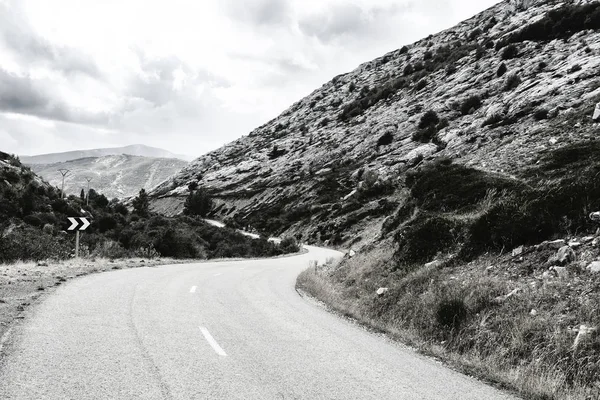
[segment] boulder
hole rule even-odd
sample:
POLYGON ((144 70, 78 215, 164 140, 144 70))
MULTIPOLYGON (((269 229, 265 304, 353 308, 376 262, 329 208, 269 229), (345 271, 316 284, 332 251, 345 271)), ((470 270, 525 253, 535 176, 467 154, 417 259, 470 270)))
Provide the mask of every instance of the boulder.
POLYGON ((577 332, 577 336, 576 337, 573 345, 573 349, 576 349, 581 342, 581 341, 585 339, 588 335, 597 330, 597 328, 595 327, 589 327, 585 325, 580 325, 580 327, 578 328, 572 329, 573 332, 577 332))
POLYGON ((357 253, 353 250, 350 250, 348 254, 349 257, 351 258, 355 256, 356 254, 357 253))
POLYGON ((596 237, 596 238, 592 240, 591 245, 594 247, 600 247, 600 237, 596 237))
POLYGON ((549 263, 561 265, 565 265, 576 260, 576 253, 571 247, 567 246, 563 246, 558 250, 556 254, 549 259, 549 263))
POLYGON ((592 117, 593 121, 597 122, 600 121, 600 103, 597 104, 592 117))
POLYGON ((443 262, 439 260, 435 260, 425 264, 424 267, 429 268, 436 268, 442 265, 443 263, 443 262))
POLYGON ((559 240, 549 241, 545 241, 535 247, 539 250, 552 249, 553 249, 557 250, 566 245, 566 241, 562 239, 557 239, 559 240))
POLYGON ((589 218, 593 221, 600 222, 600 211, 596 211, 598 212, 592 212, 589 216, 589 218))
POLYGON ((591 263, 585 268, 589 271, 593 273, 597 273, 600 272, 600 261, 595 261, 591 263))
POLYGON ((389 288, 386 288, 383 287, 379 288, 376 292, 376 293, 378 296, 382 296, 387 292, 389 291, 389 288))
POLYGON ((522 255, 522 254, 524 250, 524 246, 520 246, 512 250, 512 257, 516 257, 522 255))
POLYGON ((570 241, 567 245, 573 249, 576 249, 582 246, 582 243, 578 241, 570 241))
POLYGON ((505 295, 501 296, 499 296, 493 299, 493 302, 497 304, 500 304, 504 302, 515 295, 520 292, 520 288, 516 288, 509 293, 505 295))

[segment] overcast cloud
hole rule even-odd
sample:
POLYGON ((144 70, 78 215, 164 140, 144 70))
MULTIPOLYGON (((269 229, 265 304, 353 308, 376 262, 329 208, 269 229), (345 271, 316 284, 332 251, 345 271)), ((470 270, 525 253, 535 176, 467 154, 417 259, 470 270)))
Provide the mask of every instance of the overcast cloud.
POLYGON ((0 150, 25 155, 140 143, 163 148, 176 153, 198 156, 243 135, 276 116, 293 103, 335 76, 353 69, 360 64, 453 25, 498 2, 494 0, 353 0, 170 0, 166 1, 126 0, 0 0, 0 150))

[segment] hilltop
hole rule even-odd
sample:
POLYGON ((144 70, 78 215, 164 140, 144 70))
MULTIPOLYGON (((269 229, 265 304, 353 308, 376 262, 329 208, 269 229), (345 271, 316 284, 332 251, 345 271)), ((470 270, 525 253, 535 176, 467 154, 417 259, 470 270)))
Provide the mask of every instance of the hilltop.
POLYGON ((188 161, 190 160, 189 156, 178 155, 165 150, 140 144, 121 147, 80 150, 58 153, 53 153, 30 156, 23 155, 19 157, 23 163, 28 165, 33 164, 49 164, 60 163, 85 158, 95 158, 113 155, 126 155, 155 158, 166 158, 183 160, 188 161))
POLYGON ((50 184, 60 187, 62 183, 62 177, 58 170, 67 168, 70 172, 65 179, 65 193, 78 195, 83 187, 87 190, 87 183, 86 178, 92 178, 91 187, 98 192, 103 194, 109 198, 126 198, 136 195, 142 188, 148 190, 156 186, 185 167, 188 163, 180 159, 168 158, 145 157, 123 154, 98 157, 81 158, 58 163, 46 164, 37 163, 30 164, 32 171, 47 180, 50 184))

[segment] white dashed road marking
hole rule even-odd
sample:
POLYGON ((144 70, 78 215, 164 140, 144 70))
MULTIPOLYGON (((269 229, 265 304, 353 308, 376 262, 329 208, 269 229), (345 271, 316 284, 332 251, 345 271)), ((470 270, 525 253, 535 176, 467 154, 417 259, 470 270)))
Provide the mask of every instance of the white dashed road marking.
POLYGON ((228 356, 225 352, 219 345, 206 328, 202 327, 199 328, 207 341, 219 356, 228 356))

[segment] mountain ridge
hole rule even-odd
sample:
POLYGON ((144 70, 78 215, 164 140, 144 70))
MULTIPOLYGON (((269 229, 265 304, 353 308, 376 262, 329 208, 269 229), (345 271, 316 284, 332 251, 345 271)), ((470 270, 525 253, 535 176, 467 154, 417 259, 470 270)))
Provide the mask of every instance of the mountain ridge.
POLYGON ((122 154, 99 157, 89 157, 49 164, 30 164, 30 169, 54 186, 61 187, 63 177, 58 173, 58 169, 66 169, 70 171, 65 180, 65 193, 79 195, 81 189, 87 190, 87 178, 91 178, 91 188, 105 195, 109 198, 127 198, 135 195, 142 189, 150 190, 187 165, 188 163, 182 160, 169 158, 154 158, 122 154))
POLYGON ((186 161, 190 161, 191 157, 183 155, 177 155, 166 150, 140 144, 132 145, 121 147, 80 150, 56 153, 52 153, 30 156, 23 155, 19 157, 24 164, 49 164, 74 160, 91 157, 100 157, 112 155, 119 155, 123 154, 127 155, 160 158, 165 158, 180 159, 186 161))

